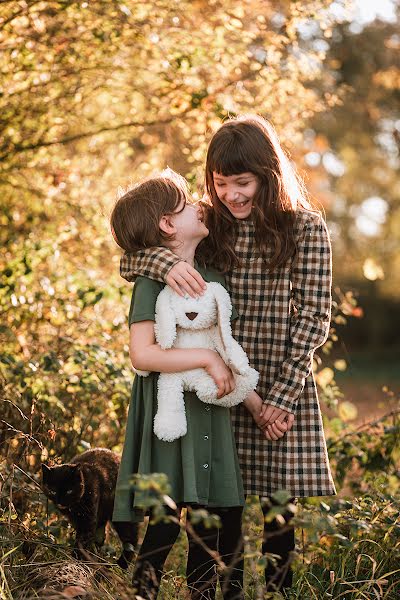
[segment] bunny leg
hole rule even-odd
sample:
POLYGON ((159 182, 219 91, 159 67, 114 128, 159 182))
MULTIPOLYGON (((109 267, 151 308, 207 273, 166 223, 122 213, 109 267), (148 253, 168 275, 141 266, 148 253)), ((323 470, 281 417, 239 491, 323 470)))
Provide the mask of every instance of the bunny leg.
POLYGON ((237 405, 243 401, 251 391, 255 389, 258 381, 258 372, 252 368, 248 368, 246 375, 234 375, 235 379, 235 389, 229 394, 221 398, 218 402, 220 406, 231 407, 237 405))
POLYGON ((187 427, 183 391, 183 380, 180 374, 170 373, 163 373, 159 375, 158 386, 158 409, 154 419, 154 433, 161 440, 170 442, 185 435, 187 431, 187 427))
POLYGON ((189 389, 195 392, 200 400, 205 403, 213 404, 217 404, 217 395, 218 389, 212 377, 203 369, 196 369, 188 372, 185 378, 185 389, 189 389))
MULTIPOLYGON (((237 389, 237 385, 231 393, 219 398, 217 396, 218 389, 212 377, 207 374, 204 369, 196 369, 187 373, 185 384, 185 389, 190 389, 195 391, 200 400, 205 403, 226 407, 234 406, 240 403, 245 397, 249 391, 255 387, 249 387, 249 383, 246 383, 246 377, 241 378, 241 385, 239 390, 237 389)), ((235 375, 235 379, 239 378, 242 376, 235 375)))

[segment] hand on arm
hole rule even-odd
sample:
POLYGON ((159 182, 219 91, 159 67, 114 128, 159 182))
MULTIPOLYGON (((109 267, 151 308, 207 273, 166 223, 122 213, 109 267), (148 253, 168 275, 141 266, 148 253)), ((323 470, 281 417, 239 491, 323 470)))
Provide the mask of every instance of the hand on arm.
POLYGON ((176 264, 182 261, 172 250, 166 247, 151 247, 139 251, 134 254, 130 253, 126 253, 121 257, 120 266, 120 273, 122 277, 128 281, 135 281, 138 276, 143 276, 159 282, 164 283, 171 268, 176 264))
POLYGON ((234 390, 235 384, 232 373, 217 352, 207 349, 186 349, 175 348, 163 350, 156 342, 155 338, 153 321, 148 320, 131 324, 130 330, 130 356, 133 367, 140 370, 157 372, 172 373, 203 367, 214 380, 218 390, 218 399, 234 390))
POLYGON ((153 247, 145 249, 134 254, 127 253, 122 256, 120 264, 120 273, 122 277, 129 281, 134 281, 139 276, 144 276, 154 280, 168 283, 181 297, 188 293, 192 298, 202 294, 206 285, 204 280, 198 271, 188 263, 184 261, 168 248, 164 247, 153 247))
POLYGON ((206 287, 206 283, 200 273, 188 263, 184 261, 180 261, 170 269, 166 277, 166 283, 177 293, 181 296, 187 294, 193 298, 203 294, 206 287))

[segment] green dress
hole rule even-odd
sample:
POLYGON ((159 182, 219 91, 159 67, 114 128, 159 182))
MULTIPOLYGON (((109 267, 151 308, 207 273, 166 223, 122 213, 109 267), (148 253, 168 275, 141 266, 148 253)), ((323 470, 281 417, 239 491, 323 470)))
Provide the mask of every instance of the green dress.
MULTIPOLYGON (((143 517, 141 494, 135 493, 130 483, 134 474, 163 473, 167 475, 171 489, 170 495, 176 503, 189 503, 205 505, 211 507, 230 507, 244 504, 243 488, 229 408, 202 403, 193 392, 185 392, 185 404, 187 423, 187 432, 185 436, 171 442, 160 441, 153 432, 153 423, 157 408, 157 387, 158 373, 152 373, 147 377, 135 376, 131 396, 123 451, 116 489, 113 517, 113 521, 140 521, 143 517)), ((155 321, 155 307, 157 296, 165 285, 145 277, 138 277, 134 285, 129 315, 129 324, 147 320, 155 321)), ((224 283, 222 276, 211 270, 201 270, 204 280, 224 283)), ((233 318, 237 317, 234 310, 233 318)))

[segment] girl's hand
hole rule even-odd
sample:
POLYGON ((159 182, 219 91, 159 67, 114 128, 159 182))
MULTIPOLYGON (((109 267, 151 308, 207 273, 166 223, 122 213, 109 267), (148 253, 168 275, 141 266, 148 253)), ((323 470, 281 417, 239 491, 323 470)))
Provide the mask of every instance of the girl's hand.
POLYGON ((294 414, 274 406, 265 403, 262 408, 259 417, 263 424, 265 436, 269 441, 275 441, 285 435, 293 426, 294 420, 294 414))
POLYGON ((265 420, 261 416, 266 408, 261 397, 253 390, 247 397, 243 403, 252 415, 256 423, 268 440, 275 441, 284 436, 284 434, 292 428, 294 420, 294 415, 285 411, 281 411, 284 413, 284 421, 277 420, 272 424, 265 424, 265 420))
MULTIPOLYGON (((266 438, 270 441, 275 441, 283 437, 288 430, 292 427, 293 423, 289 423, 289 420, 283 421, 277 421, 272 424, 267 425, 264 430, 264 434, 266 438)), ((290 415, 294 419, 294 415, 290 415)))
POLYGON ((235 387, 235 380, 232 372, 222 359, 217 352, 210 351, 210 359, 204 367, 206 371, 213 379, 218 389, 217 397, 220 398, 232 392, 235 387))
POLYGON ((185 261, 180 261, 171 268, 166 278, 166 283, 177 293, 182 297, 186 294, 194 298, 203 294, 206 287, 206 283, 198 271, 185 261))
POLYGON ((272 424, 277 420, 281 422, 285 420, 291 413, 288 412, 273 405, 271 405, 265 402, 260 412, 260 418, 265 426, 272 424))
POLYGON ((251 391, 243 402, 244 405, 253 417, 257 425, 262 429, 260 422, 260 413, 263 406, 263 402, 261 397, 255 391, 251 391))

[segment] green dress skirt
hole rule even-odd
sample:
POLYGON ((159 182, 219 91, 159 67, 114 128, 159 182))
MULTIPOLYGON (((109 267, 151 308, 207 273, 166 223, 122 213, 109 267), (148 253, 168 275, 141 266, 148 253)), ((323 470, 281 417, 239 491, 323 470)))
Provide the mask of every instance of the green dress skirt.
MULTIPOLYGON (((176 503, 205 505, 211 507, 228 507, 244 505, 244 495, 234 436, 231 424, 230 412, 228 408, 210 405, 201 402, 193 392, 185 392, 185 403, 187 423, 187 435, 171 442, 160 441, 153 433, 153 423, 157 408, 157 387, 158 373, 152 373, 147 377, 135 376, 130 401, 123 452, 118 477, 112 521, 140 521, 143 517, 143 498, 141 493, 135 491, 131 481, 135 475, 147 475, 160 472, 167 476, 170 486, 170 495, 176 503)), ((155 319, 155 305, 157 297, 165 285, 147 278, 139 276, 134 285, 129 316, 129 325, 136 322, 155 319)), ((216 281, 223 284, 223 277, 210 270, 201 270, 205 281, 216 281)))

